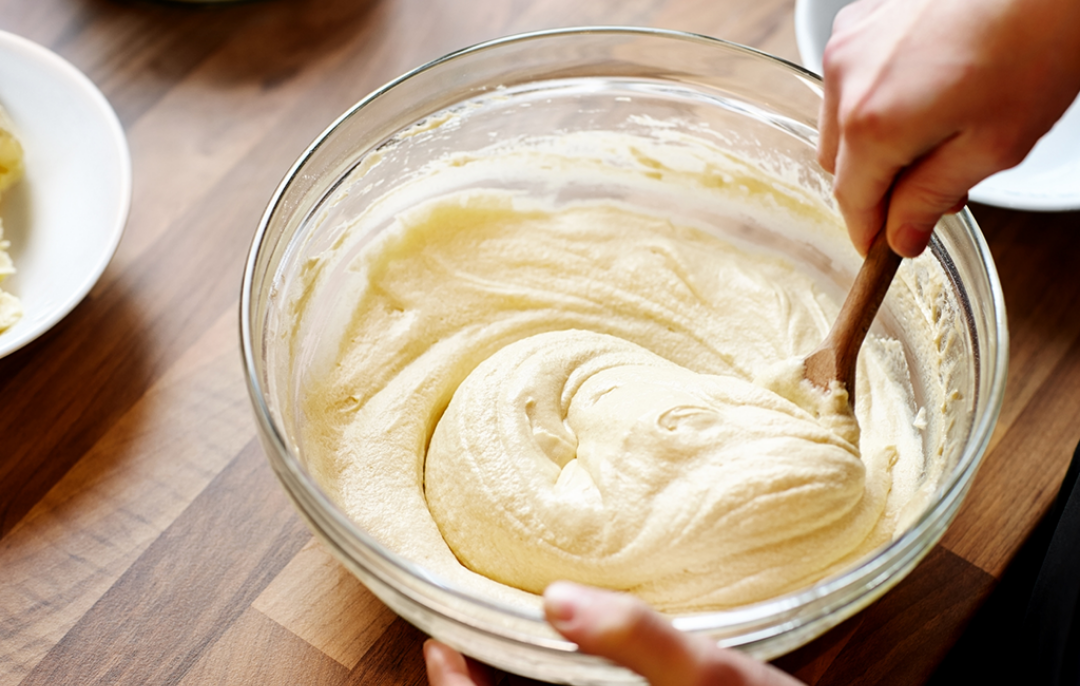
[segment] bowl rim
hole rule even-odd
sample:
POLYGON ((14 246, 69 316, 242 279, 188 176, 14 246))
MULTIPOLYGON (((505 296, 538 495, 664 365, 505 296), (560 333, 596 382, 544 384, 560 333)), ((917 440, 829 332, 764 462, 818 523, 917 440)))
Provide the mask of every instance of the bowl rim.
MULTIPOLYGON (((267 204, 251 244, 242 279, 239 314, 242 352, 246 382, 271 464, 295 504, 304 499, 319 505, 319 514, 377 554, 380 561, 465 602, 522 620, 546 623, 540 609, 522 608, 481 596, 445 580, 382 545, 357 526, 327 496, 287 446, 266 402, 254 345, 252 294, 260 258, 267 246, 264 242, 270 224, 293 180, 342 123, 405 81, 457 59, 509 45, 556 37, 596 34, 650 37, 702 43, 767 60, 803 79, 820 93, 822 85, 819 75, 793 62, 752 47, 696 33, 656 28, 600 25, 552 29, 522 33, 484 41, 431 60, 378 87, 337 117, 308 147, 286 173, 267 204)), ((939 489, 941 502, 952 508, 945 525, 950 523, 984 456, 1001 409, 1008 359, 1008 331, 1001 287, 990 250, 969 209, 960 213, 962 229, 972 240, 992 296, 988 311, 991 331, 997 335, 996 353, 989 362, 990 379, 980 387, 988 388, 984 415, 970 429, 970 437, 957 460, 959 466, 939 489)), ((931 516, 938 508, 927 508, 904 533, 845 571, 783 595, 736 608, 672 616, 674 625, 681 630, 702 633, 757 623, 779 613, 834 594, 868 574, 884 586, 871 601, 900 580, 881 576, 890 559, 889 550, 909 547, 935 524, 931 516)), ((553 637, 548 641, 528 643, 532 647, 572 653, 577 646, 564 639, 553 637)), ((522 643, 510 635, 492 633, 486 626, 452 615, 445 618, 466 624, 472 629, 522 643)), ((910 554, 905 558, 912 568, 944 533, 944 525, 934 540, 913 558, 910 554)), ((756 635, 727 645, 745 645, 769 636, 756 635)), ((829 608, 829 612, 853 603, 850 599, 829 608)), ((415 600, 411 591, 397 586, 395 590, 415 600)), ((930 249, 943 250, 935 234, 930 249)), ((305 519, 313 516, 300 507, 305 519)), ((335 542, 335 550, 341 555, 341 547, 335 542)), ((814 620, 826 616, 824 610, 814 620)))

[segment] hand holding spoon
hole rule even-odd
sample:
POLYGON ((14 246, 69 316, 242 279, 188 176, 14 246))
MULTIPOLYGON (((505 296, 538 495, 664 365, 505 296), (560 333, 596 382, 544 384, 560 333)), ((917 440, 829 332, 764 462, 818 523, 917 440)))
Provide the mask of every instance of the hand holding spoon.
POLYGON ((885 296, 902 259, 889 247, 884 226, 874 240, 836 319, 832 328, 820 346, 805 359, 805 377, 817 386, 827 390, 833 380, 839 381, 848 391, 849 404, 853 409, 855 400, 855 369, 859 351, 871 324, 885 296))

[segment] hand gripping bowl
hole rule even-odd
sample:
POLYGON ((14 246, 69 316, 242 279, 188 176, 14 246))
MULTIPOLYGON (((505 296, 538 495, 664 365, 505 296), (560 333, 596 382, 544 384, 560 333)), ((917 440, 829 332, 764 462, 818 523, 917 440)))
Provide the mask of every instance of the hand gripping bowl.
MULTIPOLYGON (((584 28, 531 34, 493 41, 444 57, 407 74, 365 98, 333 123, 294 165, 271 200, 257 232, 244 275, 241 308, 242 345, 250 392, 268 459, 293 502, 324 545, 387 605, 425 632, 491 665, 532 678, 576 684, 639 683, 631 673, 583 654, 548 628, 537 608, 521 608, 474 593, 389 550, 351 520, 328 497, 307 467, 300 430, 305 421, 300 405, 307 375, 329 340, 332 349, 341 333, 333 318, 347 296, 332 285, 307 290, 302 286, 306 264, 341 243, 351 218, 372 207, 434 159, 450 153, 483 149, 496 140, 515 140, 561 133, 618 131, 647 136, 680 134, 680 140, 706 139, 767 170, 783 172, 834 214, 829 177, 814 161, 821 81, 801 68, 744 47, 695 35, 650 29, 584 28)), ((914 394, 927 393, 918 355, 935 345, 948 364, 951 401, 937 423, 948 437, 942 473, 933 485, 927 504, 891 542, 846 570, 796 592, 730 610, 676 615, 674 625, 767 660, 798 647, 868 605, 903 578, 940 538, 958 510, 985 451, 1001 405, 1007 361, 1007 331, 1000 287, 989 251, 967 210, 942 220, 924 263, 943 275, 944 293, 922 316, 954 318, 955 334, 948 343, 929 341, 916 313, 896 308, 887 297, 876 327, 901 341, 912 368, 914 394)), ((835 234, 812 247, 796 232, 781 237, 747 227, 738 239, 783 252, 812 269, 841 298, 860 263, 837 219, 835 234)), ((528 194, 529 179, 488 179, 528 194)), ((597 195, 619 192, 602 184, 572 192, 597 195)), ((357 240, 361 246, 387 226, 385 221, 357 240)), ((662 203, 662 198, 635 198, 635 202, 662 203)))

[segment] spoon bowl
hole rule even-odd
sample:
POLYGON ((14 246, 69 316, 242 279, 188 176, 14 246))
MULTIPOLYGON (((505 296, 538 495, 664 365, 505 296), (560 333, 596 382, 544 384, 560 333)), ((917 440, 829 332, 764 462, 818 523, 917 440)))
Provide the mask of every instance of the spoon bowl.
POLYGON ((805 359, 805 377, 818 387, 829 391, 833 381, 839 382, 848 392, 848 402, 853 409, 855 401, 855 382, 856 364, 860 348, 898 269, 902 258, 890 249, 884 227, 876 237, 860 269, 832 328, 820 346, 805 359))

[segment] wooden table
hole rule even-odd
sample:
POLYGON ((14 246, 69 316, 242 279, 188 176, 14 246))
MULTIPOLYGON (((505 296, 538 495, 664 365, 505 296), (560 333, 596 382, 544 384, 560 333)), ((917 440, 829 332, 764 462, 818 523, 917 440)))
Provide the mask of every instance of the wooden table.
MULTIPOLYGON (((111 100, 127 132, 133 157, 134 199, 126 234, 112 263, 86 300, 42 338, 0 362, 0 684, 424 683, 420 632, 396 617, 318 548, 279 488, 257 441, 238 354, 237 313, 241 270, 254 229, 270 194, 296 157, 338 114, 377 86, 430 59, 478 41, 527 30, 585 24, 643 25, 695 31, 741 42, 796 61, 792 0, 643 0, 510 2, 458 0, 274 0, 217 7, 124 0, 0 0, 0 27, 49 46, 88 74, 111 100)), ((955 527, 913 574, 875 605, 778 664, 812 684, 919 683, 933 669, 1052 499, 1080 430, 1080 214, 1030 214, 976 206, 975 214, 989 237, 1005 289, 1012 331, 1011 377, 1001 419, 984 466, 955 527)))

